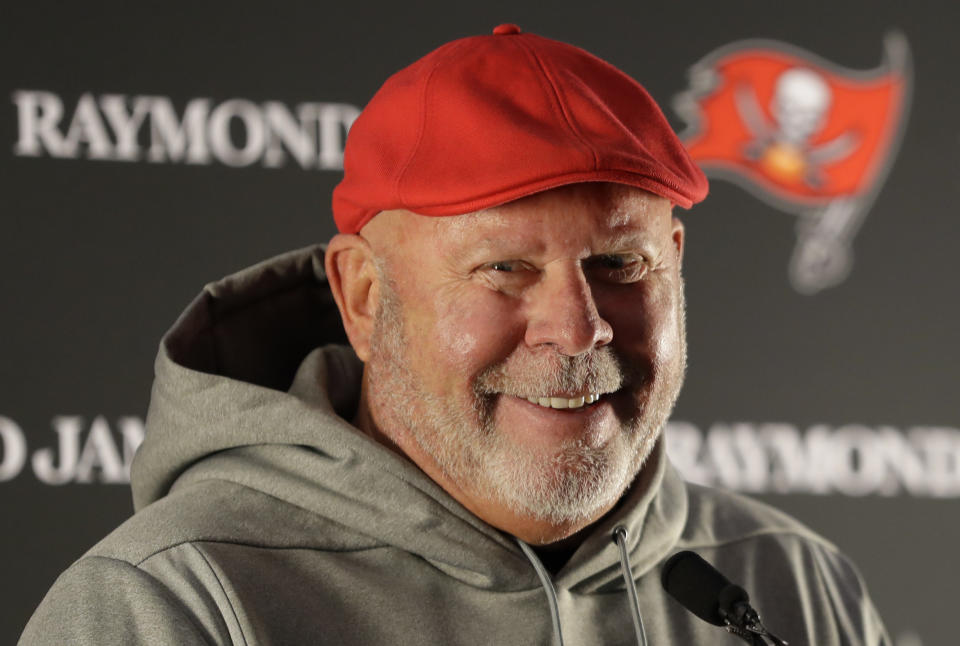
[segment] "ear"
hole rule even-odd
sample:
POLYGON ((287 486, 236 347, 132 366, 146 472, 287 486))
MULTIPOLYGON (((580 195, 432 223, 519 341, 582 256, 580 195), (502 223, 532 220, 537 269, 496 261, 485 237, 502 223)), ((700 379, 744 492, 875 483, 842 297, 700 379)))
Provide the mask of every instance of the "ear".
POLYGON ((370 341, 379 293, 379 279, 375 268, 373 253, 368 242, 357 234, 338 234, 333 237, 328 245, 325 256, 325 270, 329 284, 340 313, 346 333, 353 348, 361 360, 365 362, 369 359, 370 341))
POLYGON ((671 235, 677 254, 678 266, 682 266, 685 238, 685 229, 681 220, 676 217, 672 217, 671 231, 671 235))

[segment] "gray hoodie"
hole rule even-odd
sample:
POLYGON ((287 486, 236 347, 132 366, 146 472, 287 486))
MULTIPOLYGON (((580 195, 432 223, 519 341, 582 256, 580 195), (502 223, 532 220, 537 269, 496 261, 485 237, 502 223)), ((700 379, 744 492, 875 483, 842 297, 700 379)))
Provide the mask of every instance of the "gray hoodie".
POLYGON ((664 560, 679 549, 694 549, 747 589, 769 628, 794 646, 873 645, 890 644, 856 569, 831 544, 774 509, 741 497, 684 483, 666 458, 662 442, 620 504, 596 524, 571 558, 555 575, 548 575, 528 548, 472 515, 412 464, 359 432, 347 422, 356 410, 362 365, 348 347, 323 271, 322 246, 288 253, 207 286, 161 341, 144 442, 135 459, 131 481, 137 513, 60 575, 25 629, 20 644, 561 644, 637 644, 625 571, 638 587, 638 607, 650 646, 743 643, 694 616, 662 592, 659 573, 664 560), (624 527, 626 560, 612 538, 616 527, 624 527))

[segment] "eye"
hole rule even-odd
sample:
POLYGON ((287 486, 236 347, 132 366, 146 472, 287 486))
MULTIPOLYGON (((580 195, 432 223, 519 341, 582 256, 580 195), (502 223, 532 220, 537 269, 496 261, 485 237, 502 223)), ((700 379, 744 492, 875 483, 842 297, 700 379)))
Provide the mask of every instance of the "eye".
POLYGON ((535 267, 522 260, 501 260, 485 263, 478 268, 478 275, 484 279, 488 286, 498 291, 508 294, 517 294, 536 282, 539 272, 535 267))
POLYGON ((535 268, 526 262, 519 260, 500 260, 486 263, 480 267, 480 270, 500 274, 515 274, 529 272, 536 272, 535 268))
POLYGON ((616 270, 622 269, 627 265, 629 261, 625 256, 612 254, 608 254, 598 257, 597 263, 607 269, 616 270))
POLYGON ((584 268, 593 275, 607 281, 625 283, 639 281, 646 273, 648 266, 646 260, 640 255, 626 253, 624 254, 605 254, 592 257, 585 261, 584 268))

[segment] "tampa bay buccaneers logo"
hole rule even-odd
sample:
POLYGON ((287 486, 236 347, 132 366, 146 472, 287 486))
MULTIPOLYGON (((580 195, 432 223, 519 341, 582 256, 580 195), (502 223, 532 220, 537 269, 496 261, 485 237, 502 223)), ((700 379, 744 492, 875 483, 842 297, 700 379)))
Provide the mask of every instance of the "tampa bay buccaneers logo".
POLYGON ((676 98, 675 108, 690 124, 682 138, 690 153, 709 176, 735 182, 778 209, 799 215, 797 226, 798 239, 790 264, 791 282, 798 291, 810 294, 845 280, 852 266, 852 240, 882 185, 898 148, 909 105, 911 78, 908 46, 903 35, 891 34, 884 40, 884 57, 878 68, 864 71, 844 69, 813 54, 783 43, 755 40, 733 43, 713 52, 690 69, 690 88, 676 98))

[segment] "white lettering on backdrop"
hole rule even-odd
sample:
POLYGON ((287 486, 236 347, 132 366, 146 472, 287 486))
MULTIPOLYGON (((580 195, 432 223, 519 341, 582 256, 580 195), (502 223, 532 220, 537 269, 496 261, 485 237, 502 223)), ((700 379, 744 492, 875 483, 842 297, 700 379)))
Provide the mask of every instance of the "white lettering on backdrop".
MULTIPOLYGON (((691 482, 749 493, 844 495, 851 496, 879 495, 884 496, 905 495, 934 498, 960 498, 960 430, 946 427, 918 426, 903 430, 887 426, 871 427, 853 424, 839 426, 815 425, 804 430, 787 423, 714 423, 705 432, 689 422, 671 421, 666 428, 668 454, 681 473, 691 482)), ((0 484, 21 476, 29 460, 35 478, 46 485, 81 484, 128 484, 132 458, 144 435, 144 423, 140 417, 119 417, 113 426, 101 414, 88 422, 81 416, 56 416, 52 421, 53 436, 30 454, 27 433, 12 419, 0 415, 0 484)))
POLYGON ((904 431, 884 426, 874 428, 855 424, 839 426, 815 425, 803 431, 787 423, 714 423, 705 433, 690 423, 673 421, 667 425, 667 449, 672 461, 689 481, 751 493, 791 493, 890 496, 904 494, 920 497, 947 498, 960 497, 960 429, 919 426, 904 431))
POLYGON ((340 170, 343 166, 343 149, 347 132, 361 110, 351 104, 310 102, 298 104, 294 110, 278 101, 256 102, 236 97, 215 105, 209 97, 188 100, 179 116, 171 98, 163 96, 108 94, 96 96, 91 93, 82 94, 68 116, 63 98, 54 92, 35 90, 15 90, 10 97, 17 110, 17 140, 13 147, 14 154, 25 157, 51 156, 57 158, 207 165, 216 161, 232 167, 250 166, 259 162, 265 168, 283 167, 289 155, 303 169, 340 170))

